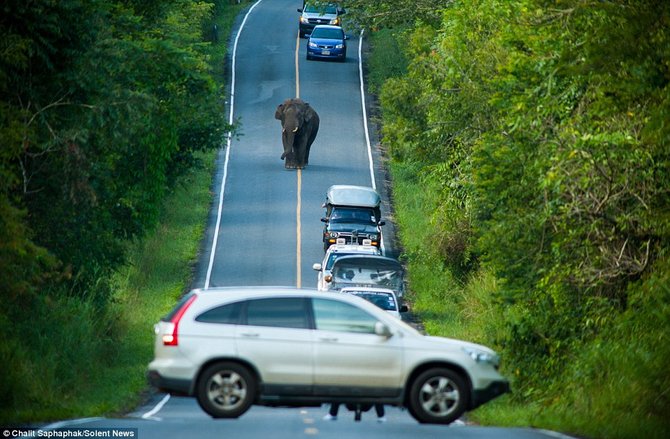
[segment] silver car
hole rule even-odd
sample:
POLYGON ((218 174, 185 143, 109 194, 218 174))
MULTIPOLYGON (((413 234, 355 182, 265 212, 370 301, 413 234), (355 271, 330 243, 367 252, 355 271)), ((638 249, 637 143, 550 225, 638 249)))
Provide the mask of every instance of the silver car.
POLYGON ((344 256, 359 255, 371 255, 376 256, 381 254, 379 248, 369 245, 347 244, 336 244, 329 247, 324 256, 322 262, 313 264, 313 269, 318 272, 317 287, 320 291, 325 291, 329 289, 332 268, 335 261, 339 258, 344 256))
POLYGON ((302 8, 296 10, 301 13, 299 20, 299 33, 300 39, 311 33, 315 26, 320 25, 325 25, 342 26, 342 16, 347 12, 336 3, 331 3, 305 2, 302 8))
POLYGON ((498 372, 499 356, 487 347, 459 340, 426 336, 367 301, 353 295, 286 288, 249 287, 195 290, 183 298, 171 313, 155 325, 155 358, 148 366, 148 378, 159 389, 195 397, 203 410, 215 418, 237 418, 254 404, 276 406, 316 406, 324 403, 369 404, 379 403, 406 407, 419 422, 449 424, 463 414, 508 391, 509 383, 498 372))
POLYGON ((363 287, 386 288, 393 290, 399 298, 403 298, 405 289, 404 268, 398 260, 384 256, 366 255, 350 255, 337 258, 332 265, 330 275, 324 277, 324 284, 327 290, 336 291, 349 287, 363 287))

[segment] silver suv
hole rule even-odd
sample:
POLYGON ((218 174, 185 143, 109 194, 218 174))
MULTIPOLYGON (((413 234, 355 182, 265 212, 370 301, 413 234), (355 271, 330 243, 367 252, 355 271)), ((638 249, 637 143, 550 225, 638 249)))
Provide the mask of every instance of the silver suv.
POLYGON ((342 26, 342 17, 345 13, 344 9, 335 3, 305 2, 303 7, 296 10, 301 13, 299 20, 299 34, 302 39, 306 34, 311 34, 316 25, 325 25, 342 26))
POLYGON ((419 422, 448 424, 470 410, 508 391, 508 382, 498 372, 499 356, 487 347, 453 339, 424 336, 411 327, 365 300, 353 295, 284 288, 248 287, 195 290, 185 296, 171 312, 155 326, 155 358, 149 365, 148 375, 152 384, 166 391, 194 396, 204 411, 216 418, 235 418, 246 412, 252 404, 282 406, 312 406, 324 403, 367 404, 380 403, 406 407, 419 422))

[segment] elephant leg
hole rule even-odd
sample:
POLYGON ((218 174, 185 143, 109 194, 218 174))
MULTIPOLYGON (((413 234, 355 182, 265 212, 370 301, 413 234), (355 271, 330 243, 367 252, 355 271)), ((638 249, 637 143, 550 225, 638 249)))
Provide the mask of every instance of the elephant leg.
POLYGON ((298 166, 295 155, 293 150, 285 156, 285 168, 288 169, 296 169, 298 166))
POLYGON ((307 165, 306 156, 307 147, 306 142, 306 137, 305 136, 296 139, 296 143, 294 147, 296 164, 299 169, 303 169, 307 165))
POLYGON ((315 139, 318 132, 319 125, 319 121, 318 116, 314 118, 311 129, 306 142, 305 151, 305 158, 304 162, 306 166, 309 161, 309 157, 311 146, 315 139))

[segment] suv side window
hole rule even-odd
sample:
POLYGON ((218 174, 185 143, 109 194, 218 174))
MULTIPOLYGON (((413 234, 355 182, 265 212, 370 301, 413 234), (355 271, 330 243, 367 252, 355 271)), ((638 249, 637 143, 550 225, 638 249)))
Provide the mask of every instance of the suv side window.
POLYGON ((206 323, 231 324, 238 324, 240 320, 240 312, 242 308, 242 302, 236 302, 214 308, 204 312, 196 317, 195 321, 206 323))
POLYGON ((333 300, 323 299, 313 299, 313 307, 316 330, 324 330, 345 332, 364 333, 374 334, 377 319, 364 311, 350 304, 333 300))
POLYGON ((285 297, 281 298, 255 299, 247 301, 246 320, 247 325, 305 329, 309 328, 309 321, 306 303, 306 299, 302 298, 285 297))

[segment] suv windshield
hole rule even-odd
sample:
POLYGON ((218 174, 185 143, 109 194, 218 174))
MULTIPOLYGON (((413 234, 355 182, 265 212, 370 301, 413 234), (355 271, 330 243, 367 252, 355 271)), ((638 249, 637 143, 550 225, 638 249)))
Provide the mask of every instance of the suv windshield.
POLYGON ((332 210, 329 220, 334 223, 346 223, 369 224, 375 225, 377 221, 374 214, 374 210, 371 209, 361 208, 337 207, 332 210))
POLYGON ((332 252, 326 262, 325 270, 331 270, 334 263, 339 257, 355 255, 358 253, 344 253, 338 252, 338 253, 332 252))
POLYGON ((331 14, 337 14, 337 7, 334 5, 305 5, 304 12, 312 13, 331 14))

